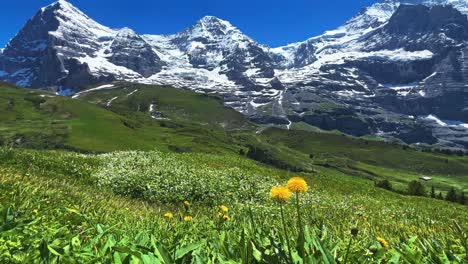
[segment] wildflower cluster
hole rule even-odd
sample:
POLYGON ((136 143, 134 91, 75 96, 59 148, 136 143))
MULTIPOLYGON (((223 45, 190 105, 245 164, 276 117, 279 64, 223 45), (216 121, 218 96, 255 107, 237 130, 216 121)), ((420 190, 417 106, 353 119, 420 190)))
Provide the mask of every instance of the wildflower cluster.
POLYGON ((220 205, 218 209, 219 213, 218 211, 218 218, 224 221, 230 221, 231 219, 229 215, 228 216, 228 211, 229 211, 228 207, 224 205, 220 205))
POLYGON ((261 201, 266 200, 264 195, 269 189, 268 182, 272 181, 267 172, 248 169, 252 166, 256 166, 251 161, 243 159, 242 160, 212 155, 189 154, 179 155, 172 153, 164 153, 156 151, 150 152, 142 152, 133 151, 98 155, 102 168, 94 172, 92 176, 99 186, 109 187, 117 194, 133 196, 137 193, 144 200, 159 202, 176 203, 182 198, 189 198, 193 201, 199 201, 209 203, 217 201, 221 197, 231 201, 244 201, 248 200, 261 201), (206 166, 206 164, 222 164, 222 166, 206 166), (252 193, 252 189, 258 190, 252 193))
POLYGON ((299 241, 301 244, 298 248, 300 257, 304 259, 304 228, 302 224, 300 205, 299 199, 299 193, 306 193, 308 189, 307 183, 304 178, 298 177, 294 177, 289 179, 286 186, 278 186, 272 187, 270 193, 270 197, 276 201, 279 202, 280 206, 282 222, 290 259, 293 260, 292 250, 290 245, 288 233, 284 214, 283 209, 283 204, 290 199, 293 193, 297 194, 296 195, 296 199, 297 221, 299 233, 299 241))
POLYGON ((170 212, 168 212, 164 214, 164 217, 170 219, 171 219, 175 216, 170 212))
POLYGON ((381 246, 382 248, 386 249, 390 247, 390 245, 384 238, 378 237, 377 240, 381 246))

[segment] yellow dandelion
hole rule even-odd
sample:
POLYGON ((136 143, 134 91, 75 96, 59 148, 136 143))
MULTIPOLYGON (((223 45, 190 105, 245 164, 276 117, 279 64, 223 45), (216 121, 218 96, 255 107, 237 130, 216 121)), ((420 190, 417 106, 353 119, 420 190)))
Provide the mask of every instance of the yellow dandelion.
POLYGON ((378 237, 377 240, 382 247, 386 249, 389 248, 389 244, 384 238, 378 237))
POLYGON ((281 186, 274 186, 276 187, 272 187, 270 194, 271 198, 276 200, 280 202, 284 202, 291 198, 292 193, 287 187, 281 186))
POLYGON ((164 218, 165 217, 170 219, 174 217, 174 215, 170 212, 168 212, 164 214, 164 218))
POLYGON ((232 219, 227 215, 223 215, 223 220, 225 221, 229 221, 232 219))
POLYGON ((193 219, 193 217, 191 216, 186 216, 183 218, 185 222, 191 222, 193 219))
POLYGON ((229 210, 227 206, 223 205, 222 204, 219 208, 220 210, 224 212, 228 212, 229 210))
POLYGON ((289 178, 287 185, 288 189, 292 192, 297 193, 301 192, 303 193, 307 192, 308 188, 307 182, 302 178, 300 177, 294 177, 290 179, 289 178))

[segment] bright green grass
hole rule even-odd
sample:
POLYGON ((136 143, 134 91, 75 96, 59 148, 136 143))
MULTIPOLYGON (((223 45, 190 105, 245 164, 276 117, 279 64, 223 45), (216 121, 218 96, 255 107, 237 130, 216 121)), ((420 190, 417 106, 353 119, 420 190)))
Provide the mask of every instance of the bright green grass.
MULTIPOLYGON (((136 149, 143 150, 159 149, 164 150, 214 152, 238 151, 238 147, 232 145, 228 134, 219 127, 200 125, 193 121, 204 115, 191 110, 186 112, 185 117, 174 121, 168 120, 157 121, 150 118, 148 113, 138 112, 112 111, 81 100, 55 96, 45 92, 23 89, 2 85, 0 99, 0 143, 29 148, 72 149, 84 151, 101 152, 136 149), (189 114, 193 112, 193 119, 189 114)), ((223 107, 221 103, 215 98, 192 93, 187 91, 173 89, 171 96, 180 104, 185 104, 196 97, 200 96, 199 106, 206 104, 212 107, 208 110, 221 115, 215 120, 220 120, 225 117, 232 117, 225 120, 233 120, 232 125, 242 125, 247 122, 240 118, 238 113, 223 107)), ((182 111, 180 107, 176 107, 173 112, 176 116, 182 111)), ((165 94, 170 94, 171 89, 162 88, 165 94)))
MULTIPOLYGON (((0 149, 0 247, 0 262, 13 263, 33 263, 43 261, 47 263, 69 262, 132 263, 285 263, 287 255, 278 205, 269 200, 268 187, 283 183, 292 175, 287 172, 264 167, 249 160, 230 155, 215 156, 207 154, 183 154, 120 152, 103 155, 83 155, 60 151, 33 151, 0 149), (172 170, 181 170, 168 181, 156 180, 145 187, 147 192, 176 189, 185 190, 184 184, 192 177, 199 177, 206 195, 180 198, 176 190, 160 196, 140 196, 136 199, 115 195, 120 190, 114 185, 96 185, 103 177, 126 178, 128 182, 140 183, 146 179, 137 172, 148 171, 149 176, 159 171, 166 175, 172 170), (250 181, 239 181, 240 186, 230 189, 222 184, 229 177, 247 176, 257 180, 260 187, 253 189, 257 198, 252 202, 252 196, 247 195, 252 188, 250 181), (220 203, 228 205, 231 221, 226 222, 217 218, 220 203), (162 217, 167 211, 176 215, 172 220, 162 217), (193 222, 183 222, 183 216, 193 216, 193 222), (184 206, 181 198, 189 200, 193 205, 184 206), (217 179, 211 176, 226 171, 217 179), (159 160, 157 167, 152 160, 159 160)), ((309 192, 302 197, 301 210, 307 227, 304 245, 308 263, 343 263, 350 237, 350 229, 356 227, 360 231, 350 246, 348 263, 462 263, 466 256, 466 236, 468 213, 463 206, 431 199, 404 196, 376 188, 364 179, 345 175, 332 169, 317 167, 314 174, 303 174, 310 186, 309 192), (376 237, 384 237, 390 244, 390 249, 381 248, 376 237)), ((294 207, 292 201, 285 205, 289 236, 293 251, 293 259, 300 260, 296 250, 297 240, 294 207)))
POLYGON ((131 116, 143 120, 147 120, 150 116, 149 110, 150 104, 154 104, 157 111, 163 113, 164 117, 176 122, 201 124, 201 125, 226 129, 233 129, 252 128, 255 126, 246 120, 243 115, 229 108, 224 107, 222 103, 222 98, 213 95, 209 95, 181 89, 176 89, 164 86, 149 85, 126 83, 114 83, 113 89, 101 90, 94 91, 80 96, 80 99, 104 106, 117 113, 127 116, 131 116), (109 101, 114 98, 109 107, 108 105, 109 101))
POLYGON ((312 155, 311 159, 313 163, 327 167, 332 167, 351 175, 359 176, 373 180, 387 179, 393 182, 399 191, 405 191, 409 182, 423 176, 430 176, 434 180, 426 184, 428 188, 433 185, 439 190, 444 192, 451 187, 461 190, 466 190, 468 182, 468 157, 421 152, 401 145, 379 141, 374 141, 358 139, 343 135, 328 133, 320 133, 297 130, 283 130, 275 128, 270 128, 262 132, 259 138, 277 146, 290 148, 308 155, 312 155))
MULTIPOLYGON (((407 189, 408 182, 414 180, 419 180, 419 177, 423 176, 423 174, 418 174, 410 172, 403 170, 380 167, 375 166, 361 163, 356 164, 356 168, 362 169, 373 173, 378 176, 373 179, 378 180, 387 179, 393 181, 393 186, 397 191, 405 192, 407 189)), ((468 193, 468 181, 466 175, 458 175, 436 174, 430 174, 430 177, 432 180, 423 183, 426 189, 428 195, 432 186, 433 186, 437 195, 440 191, 444 194, 450 187, 454 186, 459 190, 468 193)))
POLYGON ((250 157, 268 164, 293 171, 314 171, 313 164, 333 168, 348 175, 359 176, 373 181, 383 179, 389 179, 398 191, 406 191, 408 182, 423 175, 432 177, 434 180, 426 185, 428 189, 434 184, 436 191, 446 192, 450 187, 466 191, 468 172, 468 158, 455 156, 420 152, 398 144, 354 138, 336 133, 321 133, 312 131, 294 130, 289 131, 273 128, 265 130, 249 122, 240 114, 229 108, 224 107, 218 97, 174 88, 126 83, 114 83, 115 89, 94 91, 83 95, 76 99, 60 97, 41 91, 22 89, 2 85, 0 99, 0 144, 39 149, 69 149, 87 152, 108 152, 118 150, 152 150, 180 152, 225 153, 237 154, 242 149, 245 154, 249 149, 260 150, 261 156, 250 157), (153 103, 165 119, 156 121, 150 115, 148 106, 153 103), (115 98, 109 106, 107 105, 111 98, 115 98))

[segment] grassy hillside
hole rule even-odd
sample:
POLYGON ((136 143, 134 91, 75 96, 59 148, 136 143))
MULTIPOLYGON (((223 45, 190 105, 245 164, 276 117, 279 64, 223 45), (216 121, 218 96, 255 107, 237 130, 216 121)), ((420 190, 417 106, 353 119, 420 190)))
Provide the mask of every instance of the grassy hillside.
POLYGON ((262 129, 246 120, 242 115, 229 108, 224 107, 219 97, 167 87, 126 83, 113 83, 111 89, 93 90, 81 94, 76 99, 60 97, 41 91, 21 89, 2 84, 0 100, 0 143, 6 145, 40 149, 69 149, 90 152, 105 152, 117 150, 155 150, 183 152, 226 153, 243 153, 254 160, 292 171, 314 171, 314 164, 338 170, 345 174, 357 176, 373 181, 390 180, 395 190, 405 192, 409 182, 423 176, 430 176, 434 181, 425 183, 428 190, 433 185, 437 192, 445 192, 453 186, 460 191, 468 192, 468 157, 420 152, 406 146, 378 141, 354 138, 335 133, 324 133, 300 130, 286 130, 274 128, 262 129))
POLYGON ((425 198, 403 196, 376 188, 363 179, 348 177, 335 170, 318 167, 314 174, 299 174, 309 182, 309 191, 301 196, 300 210, 305 224, 304 242, 298 239, 300 229, 295 224, 297 217, 294 198, 284 204, 290 248, 286 243, 279 204, 269 198, 269 187, 284 183, 292 175, 287 172, 261 166, 247 159, 229 155, 191 154, 174 154, 158 152, 119 152, 101 155, 83 155, 59 151, 33 151, 1 149, 0 154, 0 229, 0 262, 13 263, 49 262, 154 263, 286 263, 290 257, 288 247, 292 252, 292 259, 300 262, 300 248, 305 249, 306 263, 350 263, 461 263, 467 258, 466 249, 467 211, 463 206, 425 198), (357 229, 357 236, 350 235, 350 229, 357 229), (225 205, 228 211, 220 209, 219 205, 225 205), (229 218, 219 218, 218 213, 229 218))
POLYGON ((468 261, 467 233, 468 213, 465 206, 430 198, 401 195, 374 186, 374 181, 389 179, 397 191, 405 193, 409 181, 424 175, 432 177, 433 181, 424 183, 427 191, 432 186, 445 193, 450 187, 466 191, 468 179, 468 157, 421 152, 401 145, 355 138, 337 134, 298 130, 265 129, 249 122, 241 114, 223 106, 219 97, 165 87, 114 82, 112 89, 87 91, 76 98, 64 98, 42 91, 34 91, 0 84, 0 148, 0 263, 301 263, 461 263, 468 261), (309 190, 280 203, 270 199, 270 189, 277 185, 284 185, 289 178, 296 175, 303 177, 309 185, 309 190))
POLYGON ((239 113, 229 108, 223 106, 222 98, 212 95, 197 93, 192 91, 179 89, 163 86, 126 83, 113 83, 110 89, 95 90, 90 92, 85 92, 77 97, 78 98, 104 107, 110 110, 129 117, 143 121, 148 121, 151 116, 150 105, 153 104, 153 112, 158 112, 157 120, 171 120, 178 123, 191 123, 197 125, 202 125, 215 128, 221 128, 229 130, 234 129, 244 129, 253 128, 253 124, 249 122, 239 113))
POLYGON ((437 192, 445 192, 453 186, 458 190, 468 192, 468 157, 420 152, 406 146, 378 141, 354 138, 335 133, 323 133, 300 130, 286 130, 274 128, 262 129, 248 121, 240 114, 229 108, 224 107, 219 97, 167 87, 126 83, 113 83, 111 89, 93 90, 81 94, 75 99, 56 96, 47 92, 16 88, 3 84, 0 88, 2 92, 0 99, 0 143, 6 145, 40 149, 69 149, 90 152, 107 152, 117 150, 154 150, 180 152, 191 152, 243 154, 258 161, 291 171, 313 171, 317 165, 332 168, 348 175, 358 176, 373 181, 385 179, 390 180, 396 190, 404 192, 409 182, 423 176, 430 176, 434 181, 425 183, 428 190, 433 185, 437 192))
MULTIPOLYGON (((199 95, 192 92, 179 90, 163 88, 156 90, 173 99, 168 107, 172 111, 169 115, 173 120, 152 120, 148 114, 141 111, 134 111, 121 104, 117 110, 112 111, 83 100, 61 97, 41 91, 23 89, 0 84, 0 143, 28 148, 71 149, 86 151, 101 152, 135 149, 144 150, 151 150, 157 148, 163 150, 215 152, 236 151, 230 143, 225 130, 217 127, 200 124, 205 116, 215 116, 207 113, 197 112, 190 108, 191 102, 196 102, 196 108, 203 109, 203 106, 210 106, 210 112, 220 115, 211 120, 215 122, 226 120, 230 126, 242 128, 247 123, 239 114, 230 109, 224 108, 217 98, 199 95), (182 106, 186 106, 190 111, 183 112, 182 106)), ((141 98, 150 98, 143 94, 141 98)), ((129 105, 136 102, 128 101, 129 105)), ((147 109, 148 105, 141 106, 147 109)))
POLYGON ((446 191, 453 186, 468 193, 468 156, 447 155, 423 152, 399 144, 353 138, 348 136, 330 133, 320 133, 298 130, 286 130, 271 128, 263 131, 259 136, 261 140, 280 147, 292 149, 308 155, 313 164, 334 168, 348 174, 375 180, 387 179, 393 182, 396 188, 401 191, 405 190, 409 181, 418 179, 422 176, 430 176, 433 180, 426 183, 427 187, 435 186, 438 191, 446 191))

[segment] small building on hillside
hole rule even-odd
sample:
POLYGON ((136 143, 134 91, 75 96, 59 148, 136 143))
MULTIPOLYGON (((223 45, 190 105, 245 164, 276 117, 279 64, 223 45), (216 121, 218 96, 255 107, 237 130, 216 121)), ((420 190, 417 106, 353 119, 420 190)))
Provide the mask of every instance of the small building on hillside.
POLYGON ((426 181, 430 181, 433 179, 431 178, 426 176, 422 176, 418 178, 421 180, 426 181))

